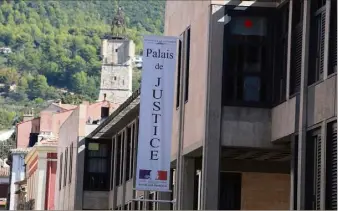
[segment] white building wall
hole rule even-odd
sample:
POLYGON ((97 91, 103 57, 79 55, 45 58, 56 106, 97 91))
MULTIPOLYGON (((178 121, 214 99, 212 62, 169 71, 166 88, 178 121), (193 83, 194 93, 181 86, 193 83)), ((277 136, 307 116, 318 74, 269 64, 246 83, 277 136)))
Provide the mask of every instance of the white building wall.
POLYGON ((14 153, 16 154, 12 154, 12 170, 11 175, 10 194, 10 203, 9 210, 16 210, 16 200, 15 193, 16 189, 15 186, 15 182, 17 182, 23 180, 25 177, 25 164, 24 160, 25 154, 23 153, 14 153))

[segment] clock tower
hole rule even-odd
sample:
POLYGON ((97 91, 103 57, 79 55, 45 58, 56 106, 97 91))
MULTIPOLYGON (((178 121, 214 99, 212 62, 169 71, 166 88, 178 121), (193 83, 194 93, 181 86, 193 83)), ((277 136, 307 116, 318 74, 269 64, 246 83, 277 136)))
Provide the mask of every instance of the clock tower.
POLYGON ((133 41, 119 37, 106 37, 102 40, 101 55, 102 59, 101 76, 100 91, 98 100, 101 101, 105 99, 113 103, 121 104, 132 95, 132 60, 135 54, 135 46, 133 41))

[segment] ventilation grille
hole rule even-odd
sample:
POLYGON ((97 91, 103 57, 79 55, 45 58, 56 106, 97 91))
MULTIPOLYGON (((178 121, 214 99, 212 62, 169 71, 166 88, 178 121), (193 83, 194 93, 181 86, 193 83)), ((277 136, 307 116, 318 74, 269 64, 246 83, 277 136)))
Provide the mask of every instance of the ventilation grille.
POLYGON ((329 45, 330 51, 330 68, 329 73, 333 73, 337 71, 337 1, 331 1, 332 5, 331 6, 331 12, 330 17, 331 15, 330 30, 330 47, 329 45))
POLYGON ((319 68, 319 74, 320 74, 319 78, 322 78, 324 70, 324 52, 325 34, 325 26, 326 18, 325 20, 326 14, 327 13, 323 12, 321 14, 320 38, 320 48, 319 63, 320 61, 319 68))
POLYGON ((315 187, 314 185, 315 191, 315 206, 316 210, 320 210, 320 204, 321 198, 320 200, 321 184, 321 153, 322 155, 321 148, 321 136, 317 136, 317 138, 315 144, 315 155, 316 153, 315 162, 315 187))
POLYGON ((299 91, 301 80, 301 66, 302 46, 302 24, 298 24, 295 29, 293 33, 293 40, 292 55, 292 59, 291 84, 291 95, 296 93, 299 91))
POLYGON ((333 210, 337 210, 337 126, 338 125, 334 124, 332 130, 333 130, 332 133, 332 200, 332 208, 333 210))

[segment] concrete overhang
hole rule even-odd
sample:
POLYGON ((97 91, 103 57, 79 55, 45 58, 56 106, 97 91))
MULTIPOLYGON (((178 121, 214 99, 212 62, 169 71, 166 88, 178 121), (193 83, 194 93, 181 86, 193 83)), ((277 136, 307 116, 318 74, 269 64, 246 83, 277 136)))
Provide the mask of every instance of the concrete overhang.
POLYGON ((131 97, 130 97, 113 112, 107 119, 103 122, 93 131, 87 136, 87 138, 96 139, 102 138, 107 139, 111 138, 111 135, 114 131, 114 126, 124 117, 131 111, 138 107, 140 103, 140 89, 139 89, 133 93, 131 97))
POLYGON ((212 0, 211 3, 213 5, 236 6, 234 7, 268 7, 275 8, 288 1, 290 0, 212 0))

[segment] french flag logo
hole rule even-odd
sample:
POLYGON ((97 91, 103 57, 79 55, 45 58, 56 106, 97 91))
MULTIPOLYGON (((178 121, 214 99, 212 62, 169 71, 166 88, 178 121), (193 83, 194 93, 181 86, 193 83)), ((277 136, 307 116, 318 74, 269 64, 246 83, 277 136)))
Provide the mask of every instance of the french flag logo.
POLYGON ((167 179, 167 171, 163 171, 159 170, 158 172, 157 170, 157 175, 156 180, 166 181, 167 179))

